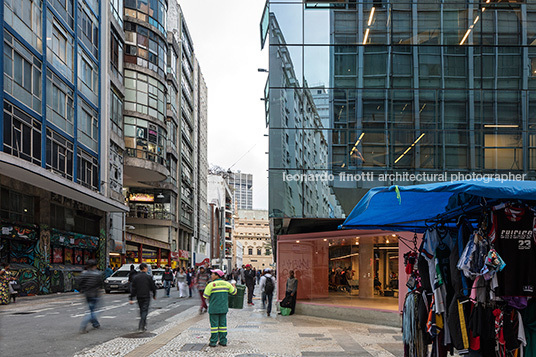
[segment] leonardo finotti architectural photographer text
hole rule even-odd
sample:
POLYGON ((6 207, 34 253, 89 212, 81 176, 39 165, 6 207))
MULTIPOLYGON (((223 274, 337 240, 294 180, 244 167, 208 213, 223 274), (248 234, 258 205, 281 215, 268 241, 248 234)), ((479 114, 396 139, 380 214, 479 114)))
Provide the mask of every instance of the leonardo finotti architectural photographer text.
POLYGON ((376 174, 372 172, 363 172, 356 174, 351 174, 342 172, 335 175, 330 173, 324 172, 325 173, 305 174, 283 174, 283 181, 289 182, 294 181, 307 182, 328 181, 332 181, 336 180, 348 182, 371 182, 375 181, 384 182, 445 182, 449 181, 451 182, 465 180, 479 180, 487 183, 492 180, 507 181, 507 180, 522 181, 526 179, 527 174, 516 174, 512 173, 492 174, 477 173, 447 172, 430 174, 426 173, 408 173, 410 172, 384 173, 376 174))

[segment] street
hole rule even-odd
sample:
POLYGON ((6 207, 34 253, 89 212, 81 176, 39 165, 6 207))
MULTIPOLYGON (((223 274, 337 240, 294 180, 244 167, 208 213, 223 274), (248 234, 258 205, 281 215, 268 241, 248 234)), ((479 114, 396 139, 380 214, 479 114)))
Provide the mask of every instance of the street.
POLYGON ((198 315, 199 297, 194 293, 193 298, 179 299, 177 291, 172 289, 171 298, 163 298, 163 290, 159 289, 157 301, 152 300, 148 324, 148 332, 141 334, 136 333, 139 312, 137 305, 128 305, 128 294, 120 293, 103 295, 99 318, 101 329, 88 328, 87 334, 79 334, 79 325, 86 309, 85 302, 79 294, 72 293, 51 296, 22 298, 19 302, 0 308, 0 347, 2 357, 20 356, 95 357, 124 356, 130 357, 195 356, 334 356, 373 356, 384 357, 403 356, 400 328, 349 322, 295 315, 283 316, 273 313, 271 317, 267 317, 261 305, 258 291, 253 306, 246 306, 242 310, 231 309, 228 314, 229 346, 213 348, 208 347, 209 327, 207 314, 198 315))
MULTIPOLYGON (((128 302, 128 294, 122 293, 102 294, 99 318, 102 327, 97 330, 88 325, 88 334, 79 334, 79 327, 82 319, 87 309, 87 305, 82 295, 73 293, 42 297, 30 297, 18 299, 18 303, 0 307, 0 356, 72 356, 84 349, 136 331, 138 324, 139 311, 137 303, 131 306, 128 302)), ((171 298, 164 298, 164 289, 159 289, 157 293, 157 300, 152 300, 148 322, 149 332, 165 324, 166 319, 198 304, 198 299, 179 299, 177 290, 172 289, 171 298)))

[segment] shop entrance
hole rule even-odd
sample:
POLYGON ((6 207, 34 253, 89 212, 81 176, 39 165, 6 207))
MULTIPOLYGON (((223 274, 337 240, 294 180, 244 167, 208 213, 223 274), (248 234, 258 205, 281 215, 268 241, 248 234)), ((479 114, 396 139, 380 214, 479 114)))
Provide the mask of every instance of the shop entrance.
POLYGON ((297 298, 299 302, 348 307, 376 309, 399 312, 399 288, 398 284, 399 266, 399 241, 397 235, 383 231, 337 231, 320 233, 290 235, 278 237, 277 268, 279 289, 284 289, 284 284, 290 270, 294 270, 295 274, 299 281, 297 298))
MULTIPOLYGON (((377 299, 379 304, 390 304, 398 306, 398 237, 394 236, 372 237, 373 251, 372 273, 367 271, 360 274, 360 243, 360 237, 337 239, 328 239, 329 253, 329 279, 328 298, 335 303, 351 304, 352 300, 364 297, 377 299), (371 280, 374 288, 372 296, 360 294, 360 281, 364 283, 368 286, 371 280)), ((370 258, 366 258, 368 262, 370 265, 370 258)))

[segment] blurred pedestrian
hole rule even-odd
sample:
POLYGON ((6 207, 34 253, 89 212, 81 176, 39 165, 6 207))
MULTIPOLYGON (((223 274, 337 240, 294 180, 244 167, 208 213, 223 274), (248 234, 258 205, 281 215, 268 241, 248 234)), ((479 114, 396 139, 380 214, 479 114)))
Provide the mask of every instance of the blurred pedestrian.
POLYGON ((204 267, 201 267, 198 272, 196 276, 196 282, 198 291, 201 298, 201 306, 199 312, 201 314, 205 312, 207 312, 208 307, 206 301, 206 300, 203 294, 207 284, 210 280, 210 276, 208 272, 206 271, 204 267))
POLYGON ((186 279, 188 287, 189 294, 189 298, 193 297, 192 296, 192 292, 193 276, 192 270, 190 267, 186 272, 186 279))
POLYGON ((180 270, 176 273, 175 278, 177 286, 177 288, 179 291, 179 298, 185 298, 187 293, 187 275, 184 269, 185 268, 180 268, 180 270))
POLYGON ((261 270, 262 269, 260 269, 256 271, 256 275, 257 285, 260 283, 260 279, 262 275, 261 270))
POLYGON ((134 277, 137 273, 133 264, 130 265, 130 270, 128 275, 128 279, 129 283, 131 283, 134 277))
POLYGON ((109 277, 114 273, 113 269, 111 269, 110 265, 107 265, 107 268, 105 270, 104 277, 105 279, 109 277))
POLYGON ((267 316, 270 316, 272 308, 272 304, 274 289, 275 291, 276 282, 275 278, 271 274, 271 269, 265 269, 264 274, 260 279, 259 288, 262 292, 263 300, 263 308, 266 307, 267 316), (265 299, 267 304, 265 306, 265 299))
POLYGON ((174 276, 172 270, 171 270, 169 265, 165 265, 165 272, 164 270, 162 278, 163 282, 163 286, 165 290, 166 296, 166 297, 170 298, 170 292, 172 283, 174 279, 174 276))
POLYGON ((286 286, 286 294, 285 298, 287 298, 288 297, 290 301, 291 315, 294 314, 295 310, 296 300, 297 295, 298 279, 295 277, 293 269, 289 273, 289 278, 287 279, 286 286))
POLYGON ((209 346, 214 348, 218 342, 222 346, 227 346, 227 322, 226 315, 228 311, 228 294, 235 295, 237 291, 235 284, 232 284, 222 279, 225 274, 222 270, 217 269, 212 271, 212 281, 206 287, 204 291, 204 297, 209 300, 209 308, 208 310, 210 319, 211 331, 209 346))
POLYGON ((4 264, 0 265, 0 305, 6 305, 10 303, 10 293, 9 282, 11 277, 11 273, 8 271, 6 271, 5 266, 10 266, 7 264, 4 264))
POLYGON ((131 292, 129 299, 130 304, 134 304, 134 299, 136 296, 140 310, 140 320, 138 330, 140 332, 146 331, 147 319, 149 310, 151 293, 152 293, 153 299, 156 300, 156 286, 152 277, 148 273, 148 265, 142 262, 139 267, 141 273, 136 275, 133 280, 131 286, 131 292))
POLYGON ((252 301, 253 297, 253 292, 255 285, 255 281, 256 277, 255 276, 255 272, 251 269, 251 265, 247 264, 246 269, 244 273, 245 279, 245 283, 247 287, 248 293, 247 301, 248 305, 255 305, 252 301))
POLYGON ((87 323, 91 323, 94 328, 97 329, 101 327, 97 317, 96 311, 99 304, 100 296, 100 290, 103 284, 103 273, 97 269, 97 264, 95 260, 91 259, 87 262, 87 267, 78 278, 79 291, 84 294, 88 305, 89 312, 84 317, 81 323, 80 329, 80 333, 87 333, 87 323))

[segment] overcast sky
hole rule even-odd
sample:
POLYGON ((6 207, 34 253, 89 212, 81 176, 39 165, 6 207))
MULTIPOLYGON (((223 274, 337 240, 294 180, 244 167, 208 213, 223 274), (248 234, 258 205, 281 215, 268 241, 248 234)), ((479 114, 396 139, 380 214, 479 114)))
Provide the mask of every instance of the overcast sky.
POLYGON ((268 182, 267 178, 268 158, 268 141, 264 134, 268 132, 265 125, 264 102, 260 100, 263 95, 267 74, 257 72, 258 68, 268 68, 268 50, 260 51, 260 33, 259 24, 266 0, 179 0, 194 44, 195 51, 208 87, 208 157, 210 165, 217 165, 226 169, 230 167, 253 146, 255 147, 231 169, 253 174, 253 208, 268 209, 268 182))

